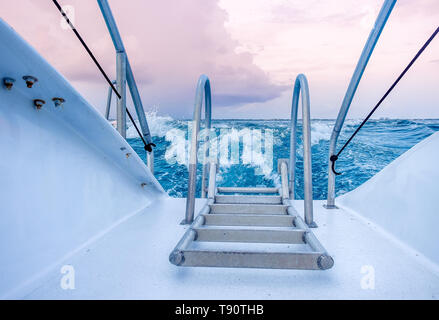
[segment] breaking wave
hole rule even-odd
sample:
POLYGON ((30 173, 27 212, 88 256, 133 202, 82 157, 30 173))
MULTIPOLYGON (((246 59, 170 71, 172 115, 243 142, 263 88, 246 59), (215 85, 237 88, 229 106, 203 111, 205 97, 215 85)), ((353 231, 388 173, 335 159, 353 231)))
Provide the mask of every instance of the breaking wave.
MULTIPOLYGON (((290 126, 289 120, 213 120, 212 125, 217 138, 215 142, 220 166, 217 184, 225 186, 279 186, 280 180, 277 171, 277 159, 289 157, 290 126)), ((426 137, 439 130, 439 120, 407 120, 377 119, 367 123, 345 151, 337 163, 337 168, 344 173, 336 179, 337 195, 350 191, 363 183, 401 154, 426 137)), ((150 110, 146 115, 153 140, 157 147, 155 151, 155 176, 169 194, 176 197, 185 197, 187 189, 187 163, 191 122, 186 120, 176 120, 171 117, 158 115, 156 110, 150 110)), ((322 199, 326 198, 329 142, 335 120, 311 120, 311 131, 313 182, 313 194, 315 199, 322 199)), ((297 166, 296 197, 299 199, 303 198, 303 170, 301 120, 298 124, 297 166)), ((145 162, 145 152, 133 125, 128 123, 127 140, 145 162)), ((351 119, 347 121, 339 137, 339 148, 361 122, 361 119, 351 119)), ((201 142, 200 147, 199 160, 203 158, 201 142)), ((199 165, 199 176, 201 175, 201 165, 199 165)), ((198 189, 202 188, 199 180, 198 189)))

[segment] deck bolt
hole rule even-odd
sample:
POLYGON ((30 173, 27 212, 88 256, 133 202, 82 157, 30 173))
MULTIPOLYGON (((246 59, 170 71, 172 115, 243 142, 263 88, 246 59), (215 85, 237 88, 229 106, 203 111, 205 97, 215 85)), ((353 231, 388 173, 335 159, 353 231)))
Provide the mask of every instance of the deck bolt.
POLYGON ((7 90, 11 90, 12 87, 15 81, 15 79, 7 77, 6 77, 4 78, 3 79, 3 83, 7 90))
POLYGON ((24 79, 28 88, 32 88, 33 84, 39 80, 35 77, 28 75, 27 76, 23 76, 23 81, 24 79))
POLYGON ((55 107, 57 107, 62 106, 65 101, 65 99, 57 97, 53 97, 55 98, 52 98, 53 103, 54 101, 55 107))
POLYGON ((37 110, 41 109, 42 107, 45 103, 45 101, 40 99, 35 99, 34 102, 34 106, 35 106, 37 110))

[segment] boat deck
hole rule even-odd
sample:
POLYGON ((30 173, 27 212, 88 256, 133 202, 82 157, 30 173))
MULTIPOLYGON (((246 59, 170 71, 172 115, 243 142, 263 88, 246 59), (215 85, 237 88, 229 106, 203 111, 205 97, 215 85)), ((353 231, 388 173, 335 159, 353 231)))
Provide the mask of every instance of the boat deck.
MULTIPOLYGON (((168 260, 168 256, 187 227, 179 224, 184 215, 185 199, 170 198, 156 203, 121 223, 89 245, 85 246, 63 263, 72 265, 75 270, 75 290, 63 290, 60 285, 61 275, 59 266, 49 273, 42 285, 26 295, 26 299, 439 299, 439 275, 438 266, 430 262, 417 252, 406 247, 374 224, 355 214, 341 209, 328 211, 322 207, 323 201, 314 201, 315 220, 320 227, 312 230, 336 261, 332 269, 324 271, 206 268, 183 268, 172 265, 168 260), (371 268, 366 266, 374 267, 374 289, 362 288, 362 279, 371 275, 371 268)), ((295 201, 297 210, 302 214, 303 201, 295 201)), ((197 200, 197 211, 205 200, 197 200)))

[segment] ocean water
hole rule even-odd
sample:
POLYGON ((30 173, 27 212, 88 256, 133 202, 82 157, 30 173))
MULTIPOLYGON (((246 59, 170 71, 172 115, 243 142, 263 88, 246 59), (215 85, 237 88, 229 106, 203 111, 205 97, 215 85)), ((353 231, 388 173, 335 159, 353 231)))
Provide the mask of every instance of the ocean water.
MULTIPOLYGON (((280 181, 277 171, 277 159, 289 157, 289 143, 290 135, 289 120, 213 120, 212 125, 218 138, 214 140, 220 163, 218 178, 218 186, 278 186, 280 181)), ((342 154, 337 162, 337 170, 343 174, 336 178, 336 194, 340 195, 354 189, 369 179, 393 160, 420 141, 439 130, 439 119, 409 120, 381 119, 369 121, 342 154)), ((187 192, 188 171, 186 166, 191 126, 189 121, 157 116, 156 112, 148 112, 147 117, 155 145, 155 176, 171 197, 185 197, 187 192)), ((327 192, 327 173, 329 140, 334 120, 318 119, 311 122, 313 194, 314 199, 325 199, 327 192)), ((301 128, 301 122, 299 121, 297 164, 296 199, 303 199, 303 166, 301 128)), ((145 151, 142 143, 131 124, 128 124, 128 142, 146 163, 145 151)), ((344 127, 339 139, 338 149, 362 121, 360 120, 346 120, 344 127)), ((197 193, 202 188, 198 180, 197 193)), ((198 173, 199 180, 201 176, 201 164, 198 173)))

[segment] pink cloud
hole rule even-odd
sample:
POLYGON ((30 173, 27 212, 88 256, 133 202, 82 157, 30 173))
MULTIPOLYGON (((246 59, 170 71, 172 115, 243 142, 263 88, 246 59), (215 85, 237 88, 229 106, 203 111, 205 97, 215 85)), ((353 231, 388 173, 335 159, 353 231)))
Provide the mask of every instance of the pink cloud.
MULTIPOLYGON (((120 30, 145 105, 159 105, 160 111, 180 116, 191 116, 195 86, 199 75, 205 73, 211 78, 213 90, 213 99, 217 106, 266 101, 272 99, 280 95, 284 87, 272 83, 266 73, 253 63, 253 57, 248 53, 236 53, 237 42, 232 39, 224 26, 227 16, 226 12, 218 6, 217 1, 172 0, 158 1, 109 1, 120 30)), ((18 2, 3 1, 4 19, 10 24, 47 59, 70 80, 76 83, 89 83, 102 84, 102 93, 85 92, 86 97, 92 100, 105 99, 106 86, 102 77, 70 30, 63 30, 60 26, 60 15, 51 1, 34 1, 25 0, 18 2)), ((60 1, 60 5, 72 5, 75 9, 75 25, 108 74, 114 77, 115 63, 114 49, 96 1, 60 1)))
MULTIPOLYGON (((125 44, 146 108, 156 106, 159 112, 179 117, 190 117, 192 113, 195 85, 199 75, 205 73, 212 79, 214 115, 220 117, 288 117, 291 100, 291 87, 297 73, 307 74, 310 85, 313 117, 335 118, 359 56, 381 5, 383 0, 288 0, 174 0, 152 1, 141 0, 123 1, 109 0, 125 44)), ((51 1, 36 1, 26 0, 14 1, 0 0, 3 19, 11 25, 51 63, 74 84, 84 96, 102 111, 106 101, 107 85, 95 66, 70 30, 63 30, 60 26, 61 17, 51 1)), ((348 116, 362 118, 436 27, 439 15, 439 0, 399 0, 396 5, 369 63, 348 116)), ((378 112, 380 116, 439 117, 438 98, 435 89, 438 82, 438 60, 439 38, 435 40, 388 99, 389 105, 378 112)), ((109 75, 115 77, 115 58, 113 46, 96 1, 59 0, 62 5, 73 5, 76 13, 75 25, 109 75)))

